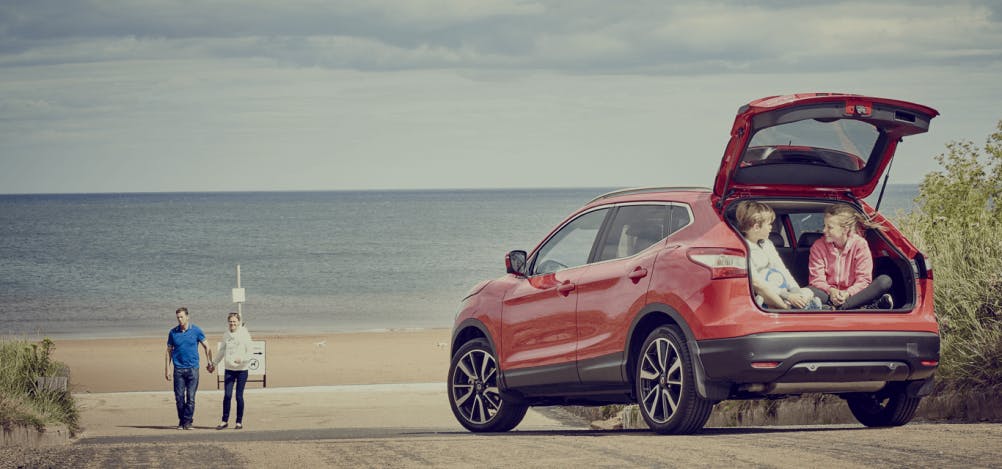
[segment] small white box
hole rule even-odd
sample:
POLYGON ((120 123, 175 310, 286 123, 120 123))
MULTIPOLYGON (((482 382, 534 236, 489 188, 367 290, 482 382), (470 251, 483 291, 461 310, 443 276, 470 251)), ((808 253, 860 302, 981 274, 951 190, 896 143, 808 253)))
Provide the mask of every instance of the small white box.
POLYGON ((233 303, 240 303, 245 302, 245 288, 233 288, 232 293, 233 303))

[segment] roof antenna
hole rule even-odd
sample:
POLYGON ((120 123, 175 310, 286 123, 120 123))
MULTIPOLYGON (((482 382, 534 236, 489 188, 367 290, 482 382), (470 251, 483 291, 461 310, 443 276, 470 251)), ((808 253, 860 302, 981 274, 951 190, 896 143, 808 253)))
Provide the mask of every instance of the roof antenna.
POLYGON ((893 165, 893 158, 889 163, 886 171, 884 180, 879 194, 876 206, 874 209, 875 211, 879 211, 879 209, 886 187, 891 169, 893 165))

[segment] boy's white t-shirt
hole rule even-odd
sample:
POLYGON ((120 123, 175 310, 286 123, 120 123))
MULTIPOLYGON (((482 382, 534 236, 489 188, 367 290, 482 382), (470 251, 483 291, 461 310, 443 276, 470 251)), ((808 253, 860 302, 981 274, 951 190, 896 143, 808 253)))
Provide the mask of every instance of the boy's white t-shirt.
MULTIPOLYGON (((797 283, 793 276, 786 267, 772 243, 764 239, 754 243, 745 238, 746 243, 749 247, 749 262, 750 274, 752 278, 759 281, 768 288, 774 288, 777 293, 799 291, 801 288, 797 283), (776 282, 774 275, 782 275, 782 282, 776 282)), ((762 300, 760 296, 756 296, 756 302, 761 304, 762 300)))

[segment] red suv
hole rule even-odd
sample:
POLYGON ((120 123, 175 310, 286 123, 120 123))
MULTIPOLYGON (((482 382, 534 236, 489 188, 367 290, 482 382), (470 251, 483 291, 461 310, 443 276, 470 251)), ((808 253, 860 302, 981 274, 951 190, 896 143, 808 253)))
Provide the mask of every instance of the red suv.
POLYGON ((933 311, 932 269, 924 256, 878 212, 861 199, 873 192, 903 136, 925 132, 937 110, 908 102, 856 95, 817 93, 764 98, 739 108, 713 188, 659 188, 616 191, 596 198, 564 220, 531 252, 511 251, 506 258, 507 275, 478 284, 463 300, 453 333, 447 395, 456 418, 467 429, 478 432, 509 431, 519 423, 530 406, 636 403, 649 428, 659 433, 691 433, 703 428, 715 403, 730 399, 778 398, 812 392, 829 393, 843 397, 858 420, 866 426, 897 426, 911 421, 921 397, 929 394, 939 358, 938 324, 933 311), (874 274, 891 277, 893 309, 827 310, 770 310, 754 302, 748 274, 748 247, 736 227, 735 206, 746 199, 770 206, 777 215, 769 238, 798 282, 806 286, 809 246, 822 234, 824 209, 834 204, 845 204, 888 228, 884 231, 869 229, 863 234, 873 255, 874 274))

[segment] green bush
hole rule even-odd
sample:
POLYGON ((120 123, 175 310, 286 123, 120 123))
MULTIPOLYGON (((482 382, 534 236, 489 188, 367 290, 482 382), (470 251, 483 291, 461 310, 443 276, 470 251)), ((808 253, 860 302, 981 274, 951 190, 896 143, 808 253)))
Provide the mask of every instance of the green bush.
POLYGON ((960 389, 976 388, 1002 390, 1002 298, 998 294, 1002 286, 1002 120, 982 149, 970 142, 955 142, 947 145, 947 151, 936 158, 943 169, 926 175, 920 186, 920 192, 913 210, 900 221, 901 229, 931 261, 935 285, 934 304, 941 327, 941 365, 936 377, 950 386, 960 389))
POLYGON ((49 389, 38 386, 38 378, 49 377, 68 376, 68 371, 64 364, 49 359, 55 344, 51 340, 45 339, 39 343, 31 343, 22 340, 0 339, 0 425, 6 428, 12 425, 27 425, 42 430, 47 423, 66 424, 72 434, 78 430, 79 412, 69 390, 49 389))

